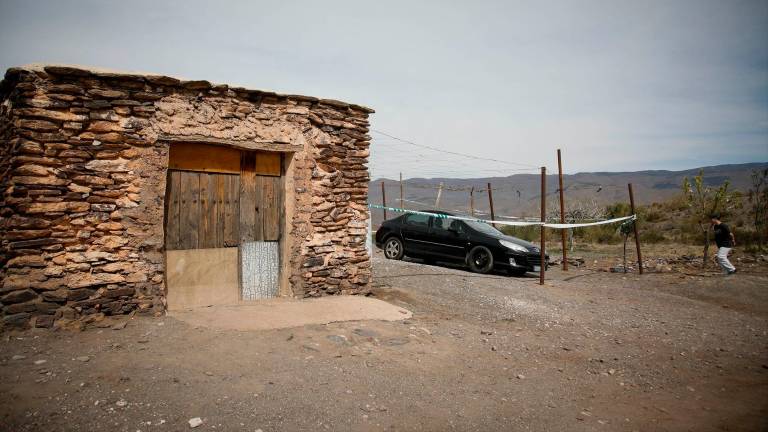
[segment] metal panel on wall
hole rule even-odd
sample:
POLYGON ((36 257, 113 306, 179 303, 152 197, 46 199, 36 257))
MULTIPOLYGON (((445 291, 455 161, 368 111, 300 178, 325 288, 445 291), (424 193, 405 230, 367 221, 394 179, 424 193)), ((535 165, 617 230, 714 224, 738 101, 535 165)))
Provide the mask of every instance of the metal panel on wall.
POLYGON ((272 242, 257 241, 253 242, 242 242, 240 246, 240 272, 243 300, 252 300, 277 297, 279 288, 279 242, 272 242))

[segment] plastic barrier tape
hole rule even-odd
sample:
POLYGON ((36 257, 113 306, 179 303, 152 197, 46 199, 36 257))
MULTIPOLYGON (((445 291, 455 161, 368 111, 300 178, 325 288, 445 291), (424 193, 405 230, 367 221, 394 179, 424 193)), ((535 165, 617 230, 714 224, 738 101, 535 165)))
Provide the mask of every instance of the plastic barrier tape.
POLYGON ((586 227, 613 223, 636 219, 636 215, 632 215, 624 217, 594 222, 584 223, 563 224, 557 223, 544 223, 537 221, 493 221, 474 218, 419 211, 369 204, 368 207, 374 209, 381 209, 396 212, 414 214, 420 214, 440 218, 452 219, 501 225, 516 226, 542 226, 555 229, 564 229, 586 227))

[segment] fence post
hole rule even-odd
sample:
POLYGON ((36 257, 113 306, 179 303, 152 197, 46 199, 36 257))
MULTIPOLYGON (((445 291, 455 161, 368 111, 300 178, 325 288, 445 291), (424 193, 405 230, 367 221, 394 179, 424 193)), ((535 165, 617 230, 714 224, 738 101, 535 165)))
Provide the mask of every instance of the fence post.
POLYGON ((540 240, 541 244, 540 251, 540 273, 539 281, 540 285, 544 285, 546 264, 546 247, 545 228, 543 224, 546 220, 546 167, 541 167, 541 220, 542 224, 540 227, 540 240))
POLYGON ((385 183, 383 179, 381 182, 382 201, 383 213, 383 220, 386 221, 387 219, 386 200, 385 187, 385 183))
POLYGON ((405 209, 404 194, 404 186, 402 177, 402 173, 400 173, 400 181, 399 185, 400 189, 400 202, 399 204, 400 208, 405 209))
MULTIPOLYGON (((565 214, 564 216, 565 209, 564 198, 563 179, 563 175, 561 154, 561 150, 557 148, 557 154, 559 178, 559 190, 560 212, 560 222, 565 224, 565 214)), ((567 242, 566 235, 567 237, 566 229, 561 229, 562 259, 562 267, 563 271, 568 271, 567 252, 567 248, 566 246, 567 242)))
MULTIPOLYGON (((636 246, 639 274, 643 275, 643 263, 642 259, 641 250, 640 239, 638 233, 638 219, 636 218, 633 224, 633 228, 636 246)), ((633 192, 633 188, 631 183, 629 183, 628 186, 631 213, 636 215, 635 208, 633 192)))
MULTIPOLYGON (((491 221, 495 220, 494 206, 493 201, 492 191, 492 187, 491 183, 487 183, 487 187, 489 202, 491 221)), ((496 225, 494 222, 493 226, 496 227, 496 225)))
POLYGON ((475 187, 473 186, 472 185, 470 192, 470 212, 473 217, 475 216, 474 201, 474 191, 475 187))

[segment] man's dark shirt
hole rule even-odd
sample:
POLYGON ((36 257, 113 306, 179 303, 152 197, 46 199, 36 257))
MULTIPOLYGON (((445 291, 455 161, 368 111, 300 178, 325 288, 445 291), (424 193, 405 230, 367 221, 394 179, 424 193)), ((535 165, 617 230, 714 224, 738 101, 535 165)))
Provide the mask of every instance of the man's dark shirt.
POLYGON ((728 226, 723 223, 714 226, 715 242, 718 248, 721 247, 732 248, 731 233, 728 226))

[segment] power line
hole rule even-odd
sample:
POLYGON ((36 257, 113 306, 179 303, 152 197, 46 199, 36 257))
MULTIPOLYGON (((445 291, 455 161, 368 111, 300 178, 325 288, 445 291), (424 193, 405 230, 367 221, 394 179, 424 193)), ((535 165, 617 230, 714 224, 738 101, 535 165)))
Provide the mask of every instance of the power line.
POLYGON ((372 128, 371 131, 396 140, 410 145, 438 152, 467 158, 477 160, 488 161, 510 165, 526 167, 530 169, 537 169, 539 168, 533 165, 513 162, 490 158, 486 158, 452 151, 440 149, 431 146, 420 144, 404 139, 395 136, 372 128))

